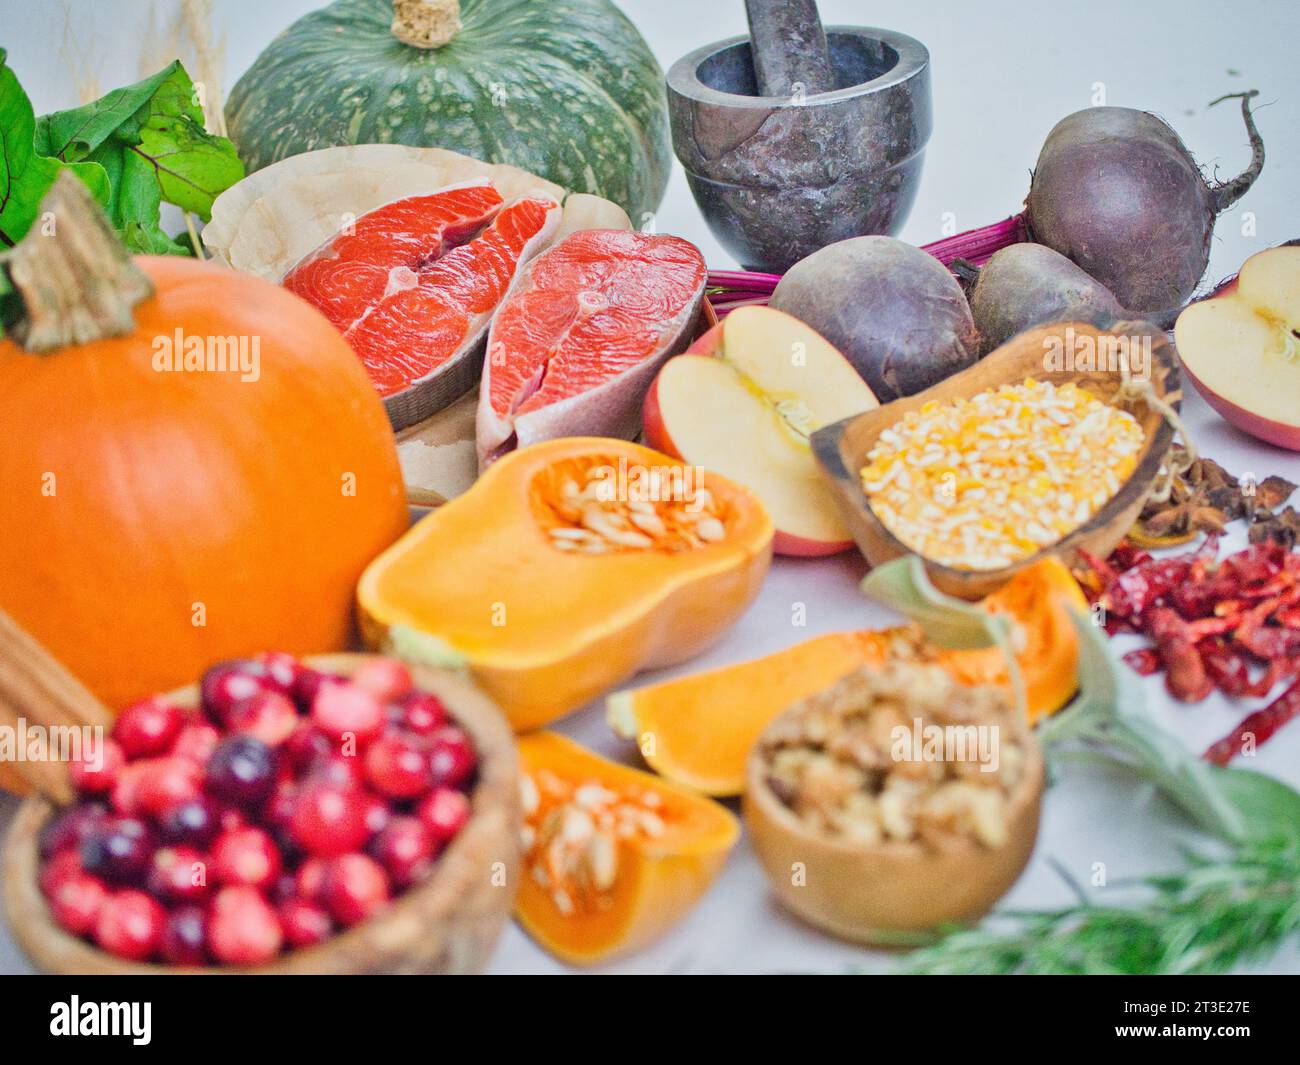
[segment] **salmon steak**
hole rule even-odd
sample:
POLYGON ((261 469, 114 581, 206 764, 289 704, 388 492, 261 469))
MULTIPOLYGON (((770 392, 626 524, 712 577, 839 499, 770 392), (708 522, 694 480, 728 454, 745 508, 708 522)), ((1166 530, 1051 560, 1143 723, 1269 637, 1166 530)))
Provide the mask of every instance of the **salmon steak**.
POLYGON ((383 399, 395 428, 403 428, 446 406, 472 387, 479 375, 482 343, 494 311, 508 292, 521 266, 546 246, 560 221, 560 206, 550 199, 525 198, 506 205, 493 185, 483 181, 398 200, 366 213, 298 262, 284 277, 282 285, 316 307, 349 342, 383 399))
POLYGON ((584 230, 570 234, 523 268, 515 285, 493 319, 482 374, 475 435, 482 467, 512 448, 562 436, 594 435, 633 438, 638 433, 643 399, 663 361, 687 347, 703 300, 707 268, 697 247, 678 237, 616 230, 584 230))

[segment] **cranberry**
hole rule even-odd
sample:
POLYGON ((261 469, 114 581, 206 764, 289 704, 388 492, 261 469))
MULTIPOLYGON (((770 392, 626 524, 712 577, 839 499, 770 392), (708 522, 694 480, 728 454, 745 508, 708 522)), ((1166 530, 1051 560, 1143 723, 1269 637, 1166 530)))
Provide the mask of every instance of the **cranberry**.
POLYGON ((58 853, 79 847, 81 843, 93 830, 102 825, 109 819, 104 807, 98 804, 84 803, 72 807, 51 820, 42 828, 39 839, 39 854, 46 859, 58 853))
POLYGON ((308 780, 326 782, 337 786, 361 789, 365 786, 365 775, 364 764, 361 758, 340 753, 332 753, 313 762, 306 775, 308 780))
POLYGON ((417 806, 416 815, 437 843, 444 844, 456 836, 470 819, 471 811, 470 801, 464 793, 452 788, 441 787, 436 789, 417 806))
POLYGON ((207 882, 207 858, 203 853, 189 846, 162 847, 154 853, 147 884, 150 892, 165 902, 182 902, 199 903, 206 899, 209 893, 209 886, 207 882))
POLYGON ((320 902, 323 898, 324 880, 328 865, 328 860, 321 858, 309 858, 299 867, 295 877, 295 889, 298 896, 309 901, 320 902))
POLYGON ((245 809, 256 807, 268 798, 276 782, 276 761, 273 750, 254 736, 236 735, 223 740, 209 760, 206 779, 209 791, 218 798, 245 809))
POLYGON ((440 730, 430 739, 429 762, 434 783, 454 787, 463 785, 472 777, 477 765, 477 756, 472 741, 464 731, 454 725, 440 730))
POLYGON ((133 804, 136 812, 157 816, 168 810, 194 800, 201 794, 202 780, 202 770, 192 762, 183 758, 168 757, 143 761, 137 764, 140 768, 134 787, 133 804))
POLYGON ((341 741, 350 736, 354 737, 357 744, 362 747, 378 735, 385 723, 382 703, 369 691, 350 685, 327 685, 320 688, 312 705, 312 718, 321 729, 335 741, 341 741))
POLYGON ((151 862, 154 846, 152 835, 144 822, 134 818, 121 817, 109 821, 93 831, 80 845, 82 867, 88 872, 114 884, 137 883, 143 878, 151 862))
POLYGON ((253 662, 265 668, 268 677, 282 694, 293 696, 300 676, 307 667, 302 664, 292 655, 286 652, 272 651, 254 655, 253 662))
POLYGON ((134 961, 148 960, 159 948, 166 919, 166 912, 158 902, 144 892, 124 889, 105 900, 98 914, 94 932, 95 940, 101 948, 120 957, 134 961))
POLYGON ((223 886, 245 885, 261 890, 269 890, 280 875, 282 862, 279 850, 269 835, 259 828, 247 827, 222 834, 213 845, 212 854, 214 878, 223 886))
POLYGON ((290 898, 279 905, 277 912, 286 940, 292 947, 299 948, 314 945, 329 937, 333 931, 333 922, 328 911, 320 904, 300 898, 290 898))
POLYGON ((370 853, 384 868, 393 884, 401 889, 407 887, 427 873, 436 856, 437 844, 422 822, 414 817, 405 816, 396 818, 371 842, 370 853))
POLYGON ((300 723, 296 707, 288 697, 278 692, 262 691, 236 703, 230 708, 227 718, 227 727, 231 732, 252 735, 272 747, 278 746, 289 738, 300 723))
POLYGON ((352 673, 349 679, 353 685, 372 694, 382 703, 393 701, 401 697, 411 690, 413 682, 409 669, 402 661, 390 658, 373 658, 365 661, 352 673))
POLYGON ((403 712, 405 728, 420 736, 429 736, 448 724, 449 718, 445 706, 437 696, 427 693, 415 691, 407 694, 397 703, 403 712))
POLYGON ((64 878, 57 886, 50 897, 50 906, 55 919, 63 929, 76 936, 88 935, 93 931, 104 904, 110 895, 102 881, 81 872, 64 878))
POLYGON ((366 750, 365 767, 367 781, 376 791, 395 799, 414 799, 427 792, 432 785, 430 756, 404 736, 382 736, 366 750))
POLYGON ((233 831, 248 825, 249 821, 241 811, 234 807, 225 807, 219 813, 219 823, 220 831, 225 832, 233 831))
POLYGON ((209 797, 200 795, 168 810, 158 819, 159 833, 163 841, 170 844, 182 844, 205 850, 220 831, 220 812, 215 802, 209 797))
POLYGON ((148 771, 150 758, 139 762, 132 762, 125 765, 119 772, 111 793, 110 802, 114 812, 120 815, 132 816, 139 812, 138 799, 139 786, 143 778, 148 771))
POLYGON ((126 760, 122 747, 115 740, 105 737, 102 741, 95 743, 85 757, 70 761, 68 769, 73 785, 82 795, 101 795, 111 791, 126 760))
POLYGON ((367 855, 351 852, 335 858, 327 865, 323 887, 324 901, 333 917, 342 925, 349 926, 359 923, 385 904, 389 897, 388 879, 382 867, 367 855))
POLYGON ((293 813, 298 803, 299 787, 293 780, 284 780, 277 784, 275 789, 262 811, 262 821, 273 828, 286 828, 291 825, 293 813))
POLYGON ((207 914, 205 908, 198 906, 183 906, 175 909, 169 914, 161 939, 160 952, 163 960, 171 964, 192 966, 203 965, 208 961, 207 942, 207 914))
POLYGON ((347 679, 336 674, 321 672, 304 666, 300 672, 293 693, 295 700, 302 712, 309 713, 319 691, 326 686, 347 685, 347 679))
POLYGON ((226 964, 249 965, 268 961, 279 953, 283 944, 283 932, 274 911, 257 890, 247 886, 224 887, 215 897, 209 916, 209 946, 216 959, 226 964))
POLYGON ((185 722, 182 710, 162 696, 155 696, 129 706, 118 718, 113 727, 112 736, 120 744, 127 759, 159 756, 168 752, 185 722))
POLYGON ((300 720, 294 731, 285 742, 284 751, 289 764, 296 772, 305 773, 313 763, 330 755, 336 748, 335 743, 323 732, 309 721, 300 720))
POLYGON ((72 877, 84 875, 80 856, 77 850, 64 850, 55 855, 44 864, 39 874, 38 881, 41 890, 46 897, 51 897, 63 882, 72 877))
POLYGON ((387 802, 379 796, 367 792, 363 800, 365 813, 364 817, 367 828, 371 836, 378 834, 388 825, 393 816, 392 811, 387 802))
POLYGON ((184 726, 179 734, 171 751, 172 757, 183 758, 201 766, 205 765, 220 742, 222 735, 216 727, 207 722, 194 722, 184 726))
POLYGON ((361 791, 315 780, 304 787, 291 822, 292 837, 308 854, 319 856, 333 856, 355 850, 364 844, 369 835, 366 819, 365 795, 361 791))
POLYGON ((200 682, 200 699, 202 708, 206 716, 217 725, 222 726, 226 723, 231 708, 238 702, 259 692, 269 690, 284 691, 264 664, 250 660, 231 660, 214 665, 205 673, 200 682))

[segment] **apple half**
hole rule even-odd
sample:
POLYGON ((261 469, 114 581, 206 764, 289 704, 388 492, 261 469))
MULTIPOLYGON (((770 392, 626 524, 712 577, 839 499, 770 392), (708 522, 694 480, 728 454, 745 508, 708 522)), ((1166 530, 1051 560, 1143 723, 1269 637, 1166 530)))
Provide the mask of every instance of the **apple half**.
POLYGON ((808 441, 812 431, 878 406, 874 394, 845 357, 809 326, 790 315, 767 307, 745 307, 736 310, 697 340, 685 353, 669 360, 658 374, 644 405, 644 426, 647 443, 661 451, 730 478, 754 491, 769 509, 776 529, 774 551, 781 555, 814 556, 834 554, 852 547, 852 538, 840 518, 833 491, 820 474, 808 441))
POLYGON ((1300 247, 1278 247, 1259 252, 1245 262, 1235 283, 1214 296, 1186 307, 1175 325, 1175 342, 1184 370, 1208 403, 1230 423, 1258 438, 1284 448, 1300 451, 1300 247))

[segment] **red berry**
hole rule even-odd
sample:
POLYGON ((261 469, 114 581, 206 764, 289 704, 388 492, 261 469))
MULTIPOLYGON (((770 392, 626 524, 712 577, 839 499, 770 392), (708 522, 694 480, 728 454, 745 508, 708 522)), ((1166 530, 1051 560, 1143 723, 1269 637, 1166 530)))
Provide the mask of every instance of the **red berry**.
POLYGON ((155 852, 148 878, 149 891, 164 902, 175 903, 186 902, 197 903, 206 899, 209 893, 207 878, 207 856, 190 846, 163 847, 155 852))
POLYGON ((371 842, 370 853, 384 868, 393 884, 399 888, 407 887, 420 878, 429 870, 436 856, 437 845, 425 826, 415 817, 404 816, 393 818, 390 824, 371 842))
POLYGON ((416 809, 416 815, 438 844, 445 844, 457 835, 469 820, 471 815, 471 803, 464 793, 452 788, 439 787, 423 800, 416 809))
POLYGON ((90 934, 94 929, 103 906, 110 893, 101 880, 83 873, 77 873, 64 878, 57 886, 50 898, 50 906, 57 923, 72 935, 81 936, 90 934))
POLYGON ((113 727, 112 736, 120 744, 127 759, 160 756, 168 752, 185 722, 185 717, 181 710, 162 696, 155 696, 129 706, 118 718, 113 727))
POLYGON ((328 860, 321 858, 308 858, 301 865, 295 875, 296 894, 307 901, 320 902, 323 898, 323 891, 325 874, 328 866, 328 860))
POLYGON ((203 711, 210 720, 221 727, 226 723, 230 710, 236 703, 261 691, 271 690, 286 693, 264 664, 251 660, 232 660, 214 665, 205 673, 200 682, 200 698, 203 711))
POLYGON ((84 874, 79 853, 74 850, 63 850, 47 860, 39 872, 38 883, 43 893, 47 898, 51 897, 65 880, 84 874))
POLYGON ((308 854, 328 857, 356 850, 363 845, 369 835, 366 819, 365 795, 358 790, 314 780, 303 788, 291 822, 292 837, 308 854))
POLYGON ((218 837, 212 848, 213 875, 218 883, 224 886, 246 885, 261 890, 269 890, 280 875, 282 862, 279 850, 269 835, 259 828, 247 827, 224 833, 218 837))
POLYGON ((149 767, 149 760, 125 764, 117 775, 110 797, 110 802, 114 812, 126 816, 132 816, 139 812, 138 801, 138 787, 149 767))
POLYGON ((427 792, 432 784, 429 756, 407 738, 400 736, 382 736, 366 750, 365 765, 367 782, 378 792, 395 799, 413 799, 427 792))
POLYGON ((102 805, 95 803, 82 803, 68 809, 47 822, 40 832, 39 841, 39 852, 42 858, 48 858, 65 851, 78 848, 83 840, 95 829, 108 820, 108 813, 102 805))
POLYGON ((302 673, 309 668, 300 663, 294 656, 285 652, 274 651, 257 654, 252 661, 264 667, 268 676, 282 693, 292 696, 302 673))
POLYGON ((403 662, 390 658, 372 658, 367 660, 351 674, 350 681, 355 686, 369 692, 382 703, 394 701, 409 692, 414 684, 409 670, 403 662))
POLYGON ((413 691, 404 696, 398 703, 403 712, 405 727, 416 735, 427 736, 432 735, 448 723, 449 719, 445 706, 437 696, 428 693, 413 691))
POLYGON ((265 962, 278 955, 283 944, 283 932, 275 912, 256 889, 246 886, 223 887, 215 897, 209 915, 208 939, 211 952, 222 964, 251 965, 265 962))
POLYGON ((313 762, 306 774, 307 780, 329 783, 337 786, 361 789, 365 786, 365 775, 363 758, 338 753, 331 753, 313 762))
POLYGON ((168 916, 161 940, 160 951, 163 960, 171 964, 192 966, 203 965, 208 961, 207 940, 207 914, 205 908, 198 906, 181 906, 171 912, 168 916))
POLYGON ((197 721, 185 725, 179 733, 170 753, 172 757, 182 758, 204 767, 221 740, 221 732, 209 722, 197 721))
POLYGON ((285 742, 283 750, 288 763, 294 771, 300 774, 305 773, 316 760, 329 756, 336 750, 336 744, 309 720, 300 719, 293 732, 285 742))
POLYGON ((300 672, 293 693, 294 699, 302 712, 309 713, 320 689, 327 686, 347 684, 347 678, 335 674, 322 672, 303 666, 300 672))
POLYGON ((276 758, 274 749, 255 737, 247 735, 236 735, 225 738, 214 752, 206 767, 206 783, 209 791, 218 798, 243 809, 255 809, 269 797, 276 784, 276 758))
POLYGON ((206 796, 201 796, 168 810, 157 820, 160 836, 164 842, 171 844, 185 844, 201 850, 206 849, 221 830, 221 812, 215 801, 206 796))
POLYGON ((299 725, 299 719, 296 707, 288 697, 278 692, 261 691, 234 704, 230 709, 226 719, 227 727, 231 732, 247 734, 256 737, 272 748, 285 742, 299 725))
POLYGON ((262 821, 270 827, 278 829, 286 829, 291 825, 293 813, 297 806, 300 787, 292 780, 283 780, 277 786, 271 797, 264 806, 262 812, 262 821))
POLYGON ((472 777, 477 765, 477 755, 472 742, 467 734, 458 727, 450 726, 440 730, 430 739, 429 758, 430 769, 435 784, 456 787, 464 784, 472 777))
POLYGON ((372 793, 366 792, 364 800, 365 820, 370 836, 376 835, 388 825, 393 816, 391 808, 383 798, 372 793))
POLYGON ((143 961, 152 957, 159 948, 166 920, 166 912, 158 902, 144 892, 130 889, 120 891, 105 900, 98 914, 94 931, 95 942, 103 949, 117 956, 134 961, 143 961))
POLYGON ((133 792, 133 804, 136 812, 156 816, 198 798, 202 789, 202 772, 199 766, 186 759, 171 757, 145 760, 135 764, 139 769, 133 792))
POLYGON ((87 872, 115 884, 133 884, 142 881, 150 866, 155 845, 153 836, 146 823, 134 818, 123 817, 110 820, 92 831, 80 845, 81 864, 87 872))
POLYGON ((69 773, 74 786, 82 795, 100 795, 111 791, 126 760, 122 747, 115 740, 105 737, 102 741, 94 743, 89 751, 85 751, 82 758, 69 761, 69 773))
POLYGON ((385 904, 389 897, 388 879, 382 867, 368 856, 356 852, 336 857, 329 863, 325 874, 323 888, 324 902, 335 919, 344 926, 351 926, 363 920, 385 904))
POLYGON ((333 922, 328 911, 318 903, 299 898, 286 899, 276 910, 286 939, 290 946, 298 948, 314 945, 329 937, 333 931, 333 922))
POLYGON ((358 746, 364 746, 378 735, 384 724, 383 704, 371 693, 353 685, 324 685, 318 692, 312 706, 311 717, 321 729, 335 741, 342 741, 349 736, 354 737, 358 746))

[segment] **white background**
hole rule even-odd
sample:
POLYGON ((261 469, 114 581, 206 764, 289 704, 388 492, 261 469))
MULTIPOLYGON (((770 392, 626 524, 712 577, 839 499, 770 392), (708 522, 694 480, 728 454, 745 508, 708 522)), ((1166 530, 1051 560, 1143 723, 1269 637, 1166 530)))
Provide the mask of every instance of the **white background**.
MULTIPOLYGON (((1236 102, 1206 108, 1221 93, 1260 88, 1258 123, 1269 148, 1264 175, 1245 199, 1220 219, 1207 279, 1232 274, 1249 253, 1300 235, 1296 177, 1300 164, 1300 76, 1296 61, 1300 4, 1243 0, 1230 4, 1096 0, 1087 3, 947 2, 821 0, 824 22, 882 25, 918 37, 931 51, 935 122, 918 201, 900 237, 918 244, 940 238, 947 215, 963 230, 1018 212, 1038 149, 1051 126, 1066 114, 1091 105, 1100 85, 1107 103, 1153 110, 1172 124, 1207 170, 1227 178, 1243 168, 1250 157, 1236 102), (1246 211, 1254 215, 1255 235, 1248 233, 1246 211)), ((887 966, 889 956, 842 944, 802 925, 774 906, 753 855, 743 841, 709 895, 672 933, 638 954, 608 967, 613 972, 840 971, 887 966)), ((1018 908, 1067 904, 1071 894, 1048 861, 1061 862, 1076 880, 1088 882, 1095 862, 1105 863, 1109 880, 1176 867, 1180 837, 1177 816, 1125 777, 1067 772, 1047 794, 1042 831, 1034 860, 1005 902, 1018 908)), ((139 53, 151 17, 163 23, 176 8, 175 0, 0 1, 0 42, 39 113, 77 104, 74 77, 105 90, 140 78, 139 53)), ((824 631, 882 626, 896 619, 860 598, 855 587, 864 569, 852 556, 825 561, 779 561, 755 605, 722 643, 679 673, 752 658, 824 631), (807 627, 791 627, 796 603, 806 604, 807 627)), ((625 0, 620 5, 637 24, 665 69, 685 51, 745 31, 741 0, 625 0)), ((215 30, 226 41, 226 89, 276 33, 317 4, 309 0, 216 0, 215 30)), ((1243 438, 1192 395, 1184 410, 1199 447, 1237 473, 1279 473, 1300 481, 1300 456, 1243 438)), ((1174 705, 1155 678, 1144 682, 1153 714, 1197 751, 1230 730, 1253 704, 1230 706, 1218 696, 1192 707, 1174 705)), ((659 229, 693 239, 716 268, 734 266, 707 231, 677 169, 657 220, 659 229)), ((565 972, 511 925, 493 961, 494 972, 565 972)), ((1300 722, 1264 747, 1252 765, 1300 785, 1300 722)), ((609 754, 630 755, 606 730, 600 710, 593 707, 568 719, 562 730, 609 754)), ((31 971, 4 931, 0 932, 0 972, 31 971)), ((1300 972, 1300 952, 1292 947, 1263 967, 1271 972, 1300 972)), ((0 825, 8 821, 14 803, 0 798, 0 825)))

